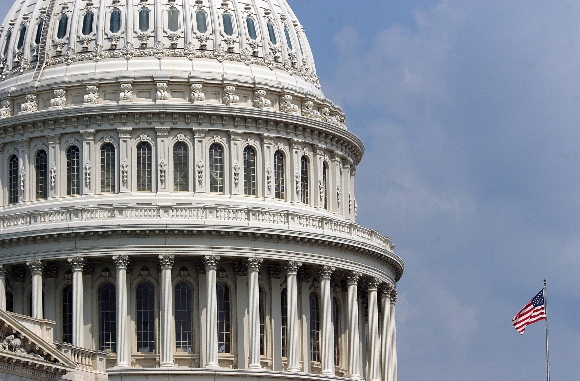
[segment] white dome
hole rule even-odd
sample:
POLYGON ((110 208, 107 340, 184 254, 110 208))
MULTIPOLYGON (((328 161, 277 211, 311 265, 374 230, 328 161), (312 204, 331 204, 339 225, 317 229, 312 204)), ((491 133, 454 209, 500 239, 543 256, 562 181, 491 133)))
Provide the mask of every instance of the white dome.
POLYGON ((13 4, 0 30, 0 68, 4 81, 0 91, 7 86, 37 86, 33 83, 65 78, 73 83, 80 76, 83 81, 118 77, 145 76, 162 72, 167 75, 188 73, 190 77, 219 79, 253 76, 256 83, 268 84, 290 89, 300 89, 317 98, 322 98, 311 51, 302 27, 285 0, 239 0, 235 1, 201 0, 133 0, 129 1, 111 0, 78 1, 64 0, 26 0, 13 4))

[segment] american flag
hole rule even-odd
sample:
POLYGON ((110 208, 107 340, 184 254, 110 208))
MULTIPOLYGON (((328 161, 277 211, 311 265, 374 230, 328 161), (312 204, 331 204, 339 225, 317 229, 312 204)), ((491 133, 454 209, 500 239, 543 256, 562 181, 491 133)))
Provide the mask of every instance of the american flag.
POLYGON ((517 331, 521 334, 523 334, 527 326, 541 320, 546 320, 545 305, 544 290, 541 290, 537 295, 520 310, 512 320, 512 323, 517 331))

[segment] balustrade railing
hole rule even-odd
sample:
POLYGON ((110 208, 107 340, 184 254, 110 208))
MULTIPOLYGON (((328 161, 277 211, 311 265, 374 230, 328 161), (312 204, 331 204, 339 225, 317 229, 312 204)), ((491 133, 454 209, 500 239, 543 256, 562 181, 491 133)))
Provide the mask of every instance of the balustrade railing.
POLYGON ((66 343, 55 343, 57 349, 61 352, 76 364, 77 364, 77 369, 87 372, 97 372, 104 373, 106 368, 105 361, 107 353, 102 352, 79 347, 66 343))

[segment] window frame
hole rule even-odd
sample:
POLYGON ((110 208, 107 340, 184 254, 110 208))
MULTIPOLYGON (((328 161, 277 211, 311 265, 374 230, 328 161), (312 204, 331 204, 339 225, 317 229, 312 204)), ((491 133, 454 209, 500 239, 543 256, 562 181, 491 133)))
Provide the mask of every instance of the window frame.
POLYGON ((96 300, 97 304, 97 318, 98 324, 97 347, 101 351, 108 351, 111 353, 116 353, 117 333, 117 327, 116 284, 110 281, 104 281, 96 287, 97 292, 97 296, 96 300), (108 295, 112 298, 112 303, 110 299, 107 301, 109 309, 103 312, 102 305, 105 301, 102 298, 104 289, 105 287, 112 288, 112 291, 109 291, 108 295), (109 331, 104 331, 103 329, 105 324, 109 325, 112 329, 109 331), (109 336, 108 346, 105 340, 105 335, 109 336), (104 321, 103 316, 104 313, 108 314, 106 321, 104 321))
POLYGON ((48 199, 49 193, 49 184, 50 180, 48 153, 45 148, 41 148, 36 151, 34 155, 34 189, 35 193, 34 193, 36 201, 48 199), (44 161, 42 161, 42 153, 44 157, 44 161))
MULTIPOLYGON (((174 316, 175 322, 174 326, 175 342, 175 349, 176 353, 180 353, 195 354, 195 318, 194 314, 195 298, 195 291, 194 284, 187 279, 178 279, 173 285, 174 307, 174 316), (178 321, 177 306, 178 306, 177 299, 177 285, 183 284, 189 287, 190 297, 191 297, 189 315, 190 332, 191 334, 190 351, 182 351, 183 347, 180 348, 179 345, 178 325, 178 321)), ((188 310, 184 309, 184 313, 187 317, 188 310)))
POLYGON ((243 160, 243 194, 247 196, 258 196, 258 156, 257 149, 250 145, 246 145, 243 149, 243 154, 242 152, 243 160), (249 155, 251 151, 253 154, 253 158, 249 155), (253 168, 251 165, 253 160, 253 168))
POLYGON ((157 354, 157 319, 158 314, 157 303, 157 285, 150 279, 142 279, 134 286, 134 295, 135 299, 134 306, 135 342, 134 346, 137 353, 152 354, 157 354), (148 292, 152 299, 142 300, 140 301, 147 303, 147 310, 146 307, 139 308, 140 297, 139 293, 141 287, 144 287, 149 284, 152 287, 148 290, 143 290, 144 292, 148 292), (152 347, 140 346, 146 343, 152 345, 152 347), (149 322, 149 326, 145 327, 145 322, 149 322), (146 348, 149 348, 149 351, 142 351, 146 348), (145 316, 147 320, 142 320, 145 316))
POLYGON ((190 164, 191 150, 190 145, 186 141, 178 140, 171 146, 171 176, 172 192, 191 192, 192 186, 191 182, 192 178, 192 169, 190 164), (176 147, 183 146, 185 147, 185 156, 180 156, 185 158, 185 170, 181 170, 186 174, 185 182, 186 190, 180 190, 176 189, 176 172, 177 168, 176 157, 176 147))
POLYGON ((8 205, 12 205, 17 204, 20 200, 20 196, 19 181, 20 177, 19 172, 19 157, 15 154, 9 155, 8 162, 8 205))
POLYGON ((275 151, 274 156, 274 193, 274 198, 281 200, 286 200, 286 157, 285 152, 279 149, 275 151), (278 162, 278 158, 281 158, 281 166, 278 162))
POLYGON ((98 149, 99 155, 99 172, 98 170, 99 178, 98 184, 99 186, 99 193, 113 194, 118 193, 119 186, 118 181, 119 161, 117 153, 118 149, 117 145, 112 141, 105 141, 100 144, 98 149), (113 153, 112 158, 108 162, 109 164, 112 163, 111 186, 111 190, 103 190, 103 172, 104 174, 103 165, 103 147, 108 146, 109 144, 112 148, 113 153))
POLYGON ((311 200, 310 193, 310 171, 311 173, 310 166, 311 160, 306 155, 302 155, 300 161, 300 200, 304 205, 309 205, 311 200))
POLYGON ((212 142, 208 148, 208 162, 207 178, 208 189, 209 193, 222 194, 226 194, 226 178, 227 180, 226 167, 227 160, 226 153, 225 144, 218 142, 212 142), (219 146, 221 149, 222 156, 221 157, 221 163, 216 164, 217 166, 221 166, 221 177, 216 180, 217 182, 216 186, 218 190, 213 189, 214 185, 212 183, 212 173, 214 173, 213 167, 214 165, 213 160, 216 158, 212 156, 212 147, 219 146), (221 181, 221 185, 218 183, 221 178, 221 181))
POLYGON ((223 280, 216 281, 217 307, 217 320, 218 342, 218 355, 225 354, 229 355, 234 353, 233 348, 233 343, 234 331, 232 321, 232 289, 233 289, 229 283, 223 280), (223 285, 227 291, 228 300, 220 299, 220 285, 223 285), (222 352, 219 344, 224 343, 224 349, 222 352), (224 314, 223 322, 220 316, 221 311, 224 314), (225 330, 229 325, 229 331, 225 330), (225 304, 222 307, 221 303, 225 304), (223 342, 222 339, 222 334, 223 336, 223 342))
POLYGON ((82 184, 81 153, 80 148, 76 144, 72 144, 67 148, 65 152, 66 166, 66 192, 67 196, 77 196, 82 194, 82 184), (70 157, 72 149, 76 149, 76 166, 74 166, 74 162, 70 157), (77 183, 76 190, 77 188, 76 194, 74 191, 75 186, 71 185, 75 182, 77 183), (74 174, 72 171, 72 168, 76 170, 74 174), (71 161, 73 163, 71 166, 71 161))
POLYGON ((155 185, 155 165, 154 148, 152 142, 145 140, 140 140, 135 146, 135 169, 134 173, 135 179, 135 192, 154 192, 156 188, 155 185), (142 156, 141 147, 148 147, 148 156, 145 156, 145 162, 142 161, 142 156), (145 188, 142 188, 143 179, 142 177, 145 173, 145 188), (148 178, 149 183, 146 182, 148 178))

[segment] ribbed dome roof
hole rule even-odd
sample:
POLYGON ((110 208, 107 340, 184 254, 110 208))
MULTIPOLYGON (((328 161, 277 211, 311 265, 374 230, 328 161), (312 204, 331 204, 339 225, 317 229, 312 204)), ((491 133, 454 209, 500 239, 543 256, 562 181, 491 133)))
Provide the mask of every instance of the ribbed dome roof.
POLYGON ((24 0, 15 2, 0 29, 0 70, 3 81, 0 85, 0 92, 6 92, 8 87, 26 88, 57 81, 98 80, 117 79, 121 76, 135 77, 190 72, 190 77, 219 80, 229 77, 248 82, 260 82, 309 94, 322 99, 311 51, 302 27, 285 0, 24 0))

